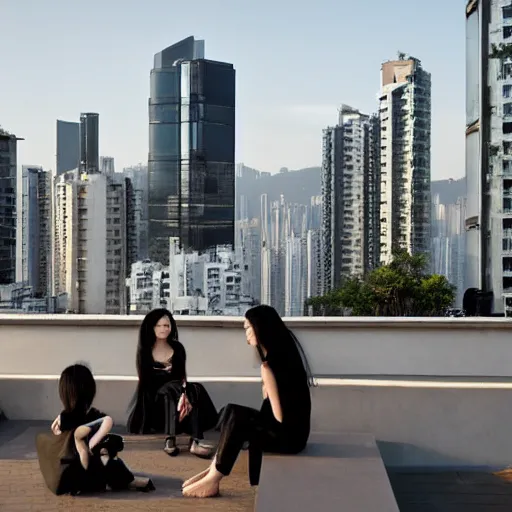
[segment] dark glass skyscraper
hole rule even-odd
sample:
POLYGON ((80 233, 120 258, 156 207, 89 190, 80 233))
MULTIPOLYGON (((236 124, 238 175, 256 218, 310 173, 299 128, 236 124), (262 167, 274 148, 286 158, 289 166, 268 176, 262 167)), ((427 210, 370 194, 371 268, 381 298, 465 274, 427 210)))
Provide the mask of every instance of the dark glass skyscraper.
POLYGON ((80 117, 80 172, 95 173, 100 172, 99 159, 99 114, 95 113, 82 113, 80 117))
POLYGON ((16 273, 16 256, 17 222, 16 202, 17 176, 17 137, 7 132, 0 127, 0 285, 15 283, 16 273))
POLYGON ((56 121, 56 173, 58 177, 65 172, 79 168, 80 152, 80 124, 75 122, 70 122, 59 120, 56 121))
POLYGON ((190 37, 155 55, 154 68, 151 72, 149 108, 149 156, 148 160, 149 184, 149 255, 152 260, 167 263, 169 256, 169 237, 179 237, 181 248, 203 251, 217 244, 234 244, 235 120, 235 71, 232 64, 204 60, 204 42, 190 37))

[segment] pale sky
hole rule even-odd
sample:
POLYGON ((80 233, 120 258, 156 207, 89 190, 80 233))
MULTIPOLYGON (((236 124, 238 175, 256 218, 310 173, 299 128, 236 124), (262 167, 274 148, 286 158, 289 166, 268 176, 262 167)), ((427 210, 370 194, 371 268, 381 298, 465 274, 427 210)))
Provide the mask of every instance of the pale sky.
POLYGON ((398 50, 417 57, 432 75, 432 179, 464 176, 465 20, 463 0, 431 0, 427 3, 416 0, 318 0, 300 3, 295 0, 197 0, 189 2, 172 0, 88 0, 82 3, 71 0, 0 0, 0 32, 2 39, 0 81, 0 125, 21 137, 18 163, 55 168, 55 119, 78 121, 80 113, 90 111, 100 113, 100 155, 115 156, 116 169, 147 161, 149 74, 155 53, 189 35, 205 40, 206 58, 234 63, 237 73, 237 136, 236 161, 261 170, 275 172, 285 165, 291 169, 321 164, 322 128, 336 123, 338 105, 345 103, 370 114, 377 109, 381 62, 395 58, 398 50))

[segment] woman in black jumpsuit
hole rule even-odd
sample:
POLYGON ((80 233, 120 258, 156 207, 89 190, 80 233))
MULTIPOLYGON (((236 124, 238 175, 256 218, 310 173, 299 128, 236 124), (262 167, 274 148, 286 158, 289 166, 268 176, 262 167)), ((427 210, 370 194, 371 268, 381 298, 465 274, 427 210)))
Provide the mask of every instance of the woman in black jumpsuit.
POLYGON ((164 450, 170 456, 178 456, 179 450, 176 444, 176 436, 183 433, 191 436, 191 452, 201 458, 209 458, 213 455, 212 448, 203 443, 204 432, 214 428, 218 420, 218 413, 207 391, 202 384, 187 382, 186 363, 186 352, 183 345, 178 339, 178 329, 172 314, 165 309, 155 309, 146 315, 140 328, 136 362, 139 379, 137 389, 131 403, 131 409, 128 420, 128 431, 133 434, 162 433, 166 435, 164 450))
POLYGON ((183 495, 191 497, 211 497, 218 494, 220 479, 229 475, 244 444, 249 443, 249 473, 251 485, 258 485, 263 452, 269 452, 287 454, 297 454, 306 447, 310 432, 311 401, 309 388, 313 381, 306 358, 298 341, 273 308, 269 306, 261 305, 250 309, 246 314, 244 326, 248 344, 255 347, 261 359, 261 369, 263 385, 263 402, 259 411, 251 408, 234 404, 227 405, 223 411, 220 420, 221 436, 215 457, 208 469, 186 481, 183 485, 183 495))

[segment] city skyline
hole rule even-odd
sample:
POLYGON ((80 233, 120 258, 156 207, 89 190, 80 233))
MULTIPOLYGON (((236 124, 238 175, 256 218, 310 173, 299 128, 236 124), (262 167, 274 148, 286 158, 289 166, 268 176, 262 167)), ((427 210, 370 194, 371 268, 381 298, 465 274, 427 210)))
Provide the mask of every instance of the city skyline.
POLYGON ((280 167, 301 168, 321 165, 321 129, 335 122, 337 109, 342 102, 358 105, 363 111, 372 112, 376 107, 381 64, 400 50, 419 56, 433 76, 432 179, 459 177, 464 174, 464 95, 460 94, 464 79, 464 18, 458 5, 443 7, 443 18, 435 18, 436 7, 420 16, 411 8, 407 25, 400 22, 401 2, 388 2, 385 10, 376 2, 370 17, 367 6, 343 5, 325 0, 309 12, 299 10, 291 14, 285 5, 272 6, 272 17, 267 16, 269 4, 245 6, 236 13, 224 4, 225 16, 212 25, 212 13, 217 11, 218 4, 199 1, 196 17, 179 16, 181 7, 152 2, 152 7, 161 9, 161 15, 144 29, 144 21, 153 9, 128 8, 121 11, 92 1, 85 12, 57 0, 48 8, 26 0, 21 0, 15 6, 9 5, 4 13, 7 37, 14 37, 22 23, 25 36, 6 58, 6 66, 13 71, 0 86, 0 93, 10 99, 2 108, 2 126, 26 139, 19 149, 19 164, 41 165, 46 169, 55 169, 55 119, 74 120, 82 112, 98 112, 103 120, 100 154, 114 155, 118 169, 146 161, 148 152, 147 105, 151 56, 161 48, 190 35, 209 41, 209 58, 232 62, 238 70, 237 141, 236 159, 263 171, 277 172, 280 167), (95 22, 99 33, 108 34, 113 43, 89 39, 86 46, 80 32, 90 26, 89 22, 95 22), (357 51, 346 51, 360 24, 364 20, 368 29, 357 51), (43 20, 50 37, 34 39, 39 32, 30 28, 43 20), (164 29, 166 13, 180 19, 179 28, 164 29), (352 21, 335 30, 338 11, 352 21), (261 22, 269 25, 261 41, 261 30, 255 29, 261 22), (28 94, 36 82, 40 95, 28 94), (304 70, 313 68, 305 61, 316 63, 309 77, 304 70), (453 58, 447 59, 442 54, 448 47, 453 58), (434 27, 437 35, 433 42, 431 34, 434 27), (33 19, 21 13, 31 11, 33 19), (75 18, 83 20, 77 28, 75 18), (325 26, 315 26, 322 19, 325 26), (91 73, 99 79, 90 81, 91 73))

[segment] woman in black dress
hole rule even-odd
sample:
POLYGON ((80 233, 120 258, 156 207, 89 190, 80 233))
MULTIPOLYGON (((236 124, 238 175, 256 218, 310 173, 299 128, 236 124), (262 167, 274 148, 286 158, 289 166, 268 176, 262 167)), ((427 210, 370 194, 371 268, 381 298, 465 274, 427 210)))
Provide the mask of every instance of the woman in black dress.
POLYGON ((213 448, 200 442, 204 437, 204 432, 213 428, 218 421, 218 413, 205 388, 201 384, 187 382, 186 365, 186 352, 184 347, 178 340, 178 328, 172 315, 167 309, 155 309, 146 315, 140 328, 136 362, 139 380, 128 421, 128 431, 135 434, 162 433, 166 435, 164 450, 170 456, 178 456, 179 450, 176 444, 176 435, 183 433, 191 436, 190 451, 199 457, 210 458, 213 454, 213 448))
POLYGON ((123 437, 109 433, 113 425, 113 419, 92 406, 96 391, 96 384, 90 369, 82 364, 75 364, 63 370, 59 382, 59 393, 64 409, 54 421, 51 426, 53 442, 46 433, 39 434, 36 439, 40 468, 47 485, 56 494, 71 494, 76 495, 86 492, 101 492, 109 488, 113 490, 134 489, 147 492, 155 489, 150 479, 133 475, 117 454, 124 448, 123 437), (62 456, 67 453, 68 458, 63 461, 62 456))
POLYGON ((251 485, 258 485, 263 452, 270 452, 286 454, 297 454, 306 447, 310 432, 311 401, 309 386, 314 382, 304 353, 296 337, 286 326, 276 311, 271 306, 259 305, 247 311, 244 326, 247 342, 256 349, 261 360, 261 373, 263 385, 263 402, 260 411, 231 403, 223 410, 221 422, 221 436, 215 457, 209 468, 183 483, 183 495, 191 497, 211 497, 218 495, 221 478, 229 475, 244 444, 248 442, 249 452, 249 475, 251 485))

